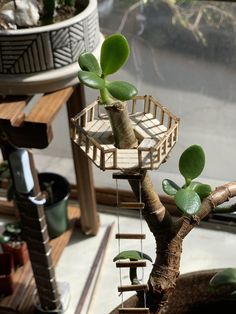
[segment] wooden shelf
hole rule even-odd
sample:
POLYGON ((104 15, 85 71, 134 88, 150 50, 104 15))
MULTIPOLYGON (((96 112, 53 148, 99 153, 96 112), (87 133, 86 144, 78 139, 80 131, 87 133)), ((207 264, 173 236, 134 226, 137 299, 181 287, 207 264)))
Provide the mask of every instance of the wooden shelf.
MULTIPOLYGON (((17 270, 14 276, 15 285, 15 289, 13 294, 4 298, 0 299, 0 313, 3 314, 7 313, 32 314, 34 313, 34 303, 36 300, 34 293, 35 291, 35 284, 32 270, 30 261, 27 264, 17 269, 17 270)), ((64 249, 70 240, 71 236, 76 220, 78 220, 80 216, 80 210, 78 206, 70 203, 68 211, 69 221, 69 226, 68 230, 58 237, 50 241, 50 245, 52 246, 52 258, 54 266, 56 265, 64 249)))

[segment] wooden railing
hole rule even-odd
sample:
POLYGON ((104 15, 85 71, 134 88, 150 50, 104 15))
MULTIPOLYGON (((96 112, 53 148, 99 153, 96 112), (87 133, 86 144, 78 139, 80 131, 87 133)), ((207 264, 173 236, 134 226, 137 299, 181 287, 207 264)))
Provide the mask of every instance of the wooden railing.
MULTIPOLYGON (((145 164, 150 163, 150 169, 155 168, 162 163, 167 154, 176 143, 178 136, 178 132, 179 118, 178 118, 151 96, 145 95, 147 96, 136 96, 131 102, 127 104, 130 115, 131 116, 138 112, 142 112, 145 114, 151 113, 154 119, 158 120, 160 124, 167 129, 162 132, 166 135, 150 147, 142 145, 136 150, 138 155, 137 160, 139 168, 145 167, 145 164), (143 158, 144 154, 146 158, 143 158)), ((112 162, 109 167, 116 170, 118 164, 117 155, 117 147, 107 147, 98 143, 98 142, 91 137, 89 137, 85 129, 89 122, 91 122, 97 117, 103 119, 108 119, 106 112, 102 112, 101 107, 98 103, 98 101, 95 101, 84 109, 72 119, 72 139, 80 146, 84 146, 85 153, 97 164, 99 160, 99 165, 102 170, 106 170, 106 158, 107 154, 112 154, 109 158, 112 162)))

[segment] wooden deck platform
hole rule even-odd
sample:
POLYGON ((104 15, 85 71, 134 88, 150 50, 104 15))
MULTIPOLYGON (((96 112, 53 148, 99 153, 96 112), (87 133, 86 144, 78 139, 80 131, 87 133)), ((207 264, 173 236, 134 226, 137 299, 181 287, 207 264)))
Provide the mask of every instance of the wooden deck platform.
MULTIPOLYGON (((0 314, 11 314, 15 313, 24 314, 34 314, 34 304, 37 300, 35 293, 35 284, 32 271, 30 261, 27 264, 17 269, 17 270, 14 276, 15 285, 15 289, 13 294, 9 296, 0 299, 0 314)), ((80 216, 80 211, 77 205, 73 204, 70 204, 68 213, 69 219, 69 226, 68 230, 58 237, 50 241, 52 248, 52 258, 54 266, 56 265, 65 247, 68 243, 70 239, 76 220, 78 220, 80 216)))
POLYGON ((117 169, 158 169, 161 164, 167 157, 169 153, 177 141, 179 119, 168 110, 160 104, 151 96, 140 96, 133 99, 132 107, 129 111, 130 120, 139 143, 138 148, 128 149, 119 149, 115 147, 110 122, 108 116, 99 112, 99 106, 97 102, 93 103, 72 119, 73 125, 73 132, 72 137, 74 141, 99 168, 103 170, 110 169, 114 170, 117 169), (136 106, 138 101, 141 102, 141 107, 138 112, 136 106))

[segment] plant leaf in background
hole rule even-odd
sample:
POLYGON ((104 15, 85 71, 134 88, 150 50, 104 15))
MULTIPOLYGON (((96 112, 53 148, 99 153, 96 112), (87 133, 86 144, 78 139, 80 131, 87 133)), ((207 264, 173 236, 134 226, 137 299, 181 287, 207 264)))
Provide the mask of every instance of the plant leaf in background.
POLYGON ((234 268, 227 268, 215 274, 210 281, 210 286, 215 288, 219 287, 223 285, 231 285, 236 288, 236 269, 234 268))
POLYGON ((101 89, 105 88, 105 83, 104 79, 101 78, 96 74, 92 72, 84 71, 79 71, 78 74, 79 80, 85 85, 91 88, 96 89, 101 89))
POLYGON ((86 52, 81 54, 78 60, 79 65, 81 69, 81 70, 86 71, 92 72, 98 75, 99 76, 101 76, 102 72, 97 60, 95 56, 91 53, 86 52))
POLYGON ((10 241, 10 236, 4 235, 0 235, 0 242, 1 244, 6 243, 10 241))
POLYGON ((117 99, 123 101, 128 100, 132 98, 136 95, 137 95, 137 89, 131 84, 127 82, 121 81, 114 81, 110 82, 106 82, 106 87, 110 94, 117 99))
POLYGON ((139 251, 132 250, 128 250, 120 253, 115 257, 114 257, 113 261, 115 262, 115 261, 123 259, 127 259, 131 260, 136 261, 144 259, 146 259, 152 262, 152 260, 150 256, 146 254, 139 251))
POLYGON ((188 147, 182 154, 179 161, 179 168, 180 172, 184 177, 186 181, 186 183, 188 182, 190 183, 192 179, 198 177, 201 173, 204 167, 205 163, 205 155, 203 150, 201 146, 195 145, 191 145, 193 146, 188 147))
POLYGON ((180 188, 176 183, 171 180, 167 179, 164 179, 162 182, 162 187, 164 192, 169 195, 174 196, 180 188))
POLYGON ((195 181, 191 182, 189 186, 187 187, 190 189, 196 192, 199 196, 201 200, 208 196, 209 196, 212 191, 212 190, 211 186, 207 184, 203 184, 199 182, 193 182, 195 181))
POLYGON ((179 210, 184 214, 192 215, 196 214, 199 210, 201 205, 201 200, 197 193, 195 191, 188 189, 182 189, 178 190, 175 196, 175 202, 179 210))
POLYGON ((101 48, 100 62, 102 70, 102 72, 104 76, 115 73, 117 71, 125 64, 129 56, 130 51, 129 49, 129 45, 126 39, 123 35, 119 34, 115 34, 108 36, 104 41, 101 48))

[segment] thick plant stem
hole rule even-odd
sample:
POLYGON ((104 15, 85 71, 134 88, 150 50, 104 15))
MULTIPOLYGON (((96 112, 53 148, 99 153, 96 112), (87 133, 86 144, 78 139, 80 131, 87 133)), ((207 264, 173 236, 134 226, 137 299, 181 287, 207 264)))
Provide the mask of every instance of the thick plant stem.
MULTIPOLYGON (((147 171, 141 171, 142 175, 141 186, 141 190, 138 182, 134 180, 129 180, 129 183, 137 199, 140 200, 140 189, 141 191, 141 199, 145 204, 143 215, 149 227, 155 238, 156 244, 156 258, 148 281, 149 290, 147 294, 147 305, 150 309, 150 314, 159 314, 164 306, 167 302, 169 296, 175 288, 179 273, 180 261, 182 249, 182 242, 186 235, 205 217, 217 206, 221 205, 232 197, 236 197, 236 182, 230 183, 216 189, 210 196, 203 200, 201 208, 197 216, 183 217, 177 220, 174 220, 161 202, 158 195, 155 190, 147 171)), ((114 107, 107 106, 117 147, 122 148, 131 148, 135 146, 134 133, 130 132, 132 126, 127 113, 123 115, 123 104, 119 103, 114 103, 114 107), (121 127, 124 123, 126 127, 121 127)), ((138 293, 139 301, 138 307, 142 302, 140 295, 138 293)), ((139 168, 136 172, 140 172, 139 168)))
MULTIPOLYGON (((141 184, 141 194, 142 200, 145 204, 143 215, 149 227, 155 238, 156 244, 156 258, 149 279, 149 290, 147 296, 147 302, 150 309, 151 313, 158 313, 163 305, 167 302, 168 296, 174 289, 179 273, 180 257, 182 245, 182 240, 178 235, 178 224, 173 221, 169 213, 162 204, 159 197, 155 191, 150 178, 146 172, 144 172, 141 184)), ((139 196, 139 187, 134 179, 129 181, 129 182, 137 200, 139 196)))
POLYGON ((130 122, 130 121, 126 104, 122 102, 117 101, 112 104, 113 105, 106 106, 106 110, 108 114, 110 121, 113 133, 114 138, 115 146, 120 149, 133 148, 137 146, 137 140, 132 126, 130 122))

